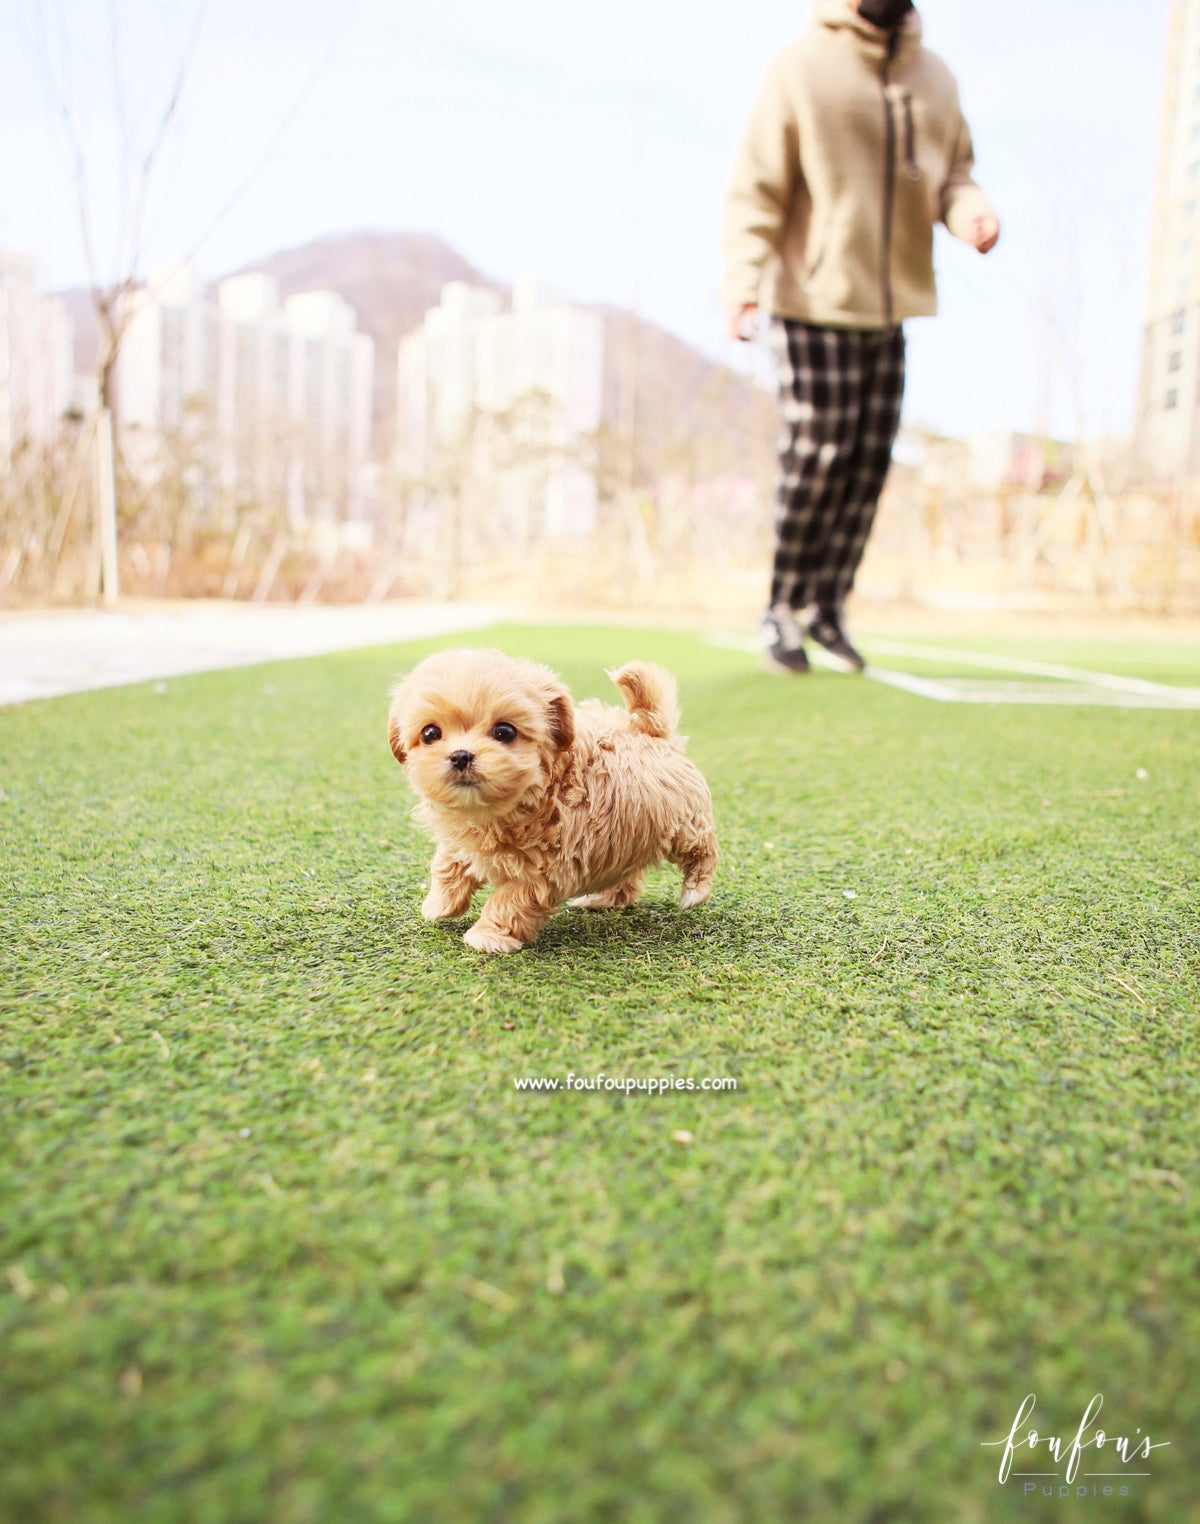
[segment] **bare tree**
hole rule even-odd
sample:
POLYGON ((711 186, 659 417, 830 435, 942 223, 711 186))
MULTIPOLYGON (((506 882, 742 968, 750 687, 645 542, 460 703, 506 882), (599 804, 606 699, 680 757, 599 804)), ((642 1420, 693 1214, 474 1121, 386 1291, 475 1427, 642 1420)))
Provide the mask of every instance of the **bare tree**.
POLYGON ((34 13, 37 56, 47 107, 53 114, 69 163, 79 234, 98 331, 96 374, 102 407, 116 414, 116 362, 134 312, 127 297, 142 284, 148 226, 156 183, 183 100, 207 10, 207 0, 199 0, 165 88, 141 121, 133 119, 125 76, 124 28, 118 0, 108 2, 107 76, 116 145, 116 223, 106 259, 96 214, 96 170, 92 144, 87 142, 75 83, 79 65, 71 22, 63 1, 40 0, 34 13))
MULTIPOLYGON (((210 1, 200 0, 183 17, 181 37, 162 87, 141 112, 135 111, 129 85, 122 0, 108 0, 103 67, 86 64, 107 99, 114 140, 110 180, 102 186, 104 157, 85 125, 86 116, 75 85, 83 63, 78 56, 77 21, 69 15, 66 0, 34 0, 33 47, 47 109, 53 115, 66 155, 98 336, 96 370, 100 407, 95 436, 106 601, 116 600, 116 557, 117 475, 113 460, 118 402, 117 372, 121 349, 137 310, 131 295, 145 285, 145 264, 154 211, 158 208, 168 150, 178 129, 210 1), (106 205, 115 219, 107 250, 103 249, 98 202, 106 205)), ((215 207, 182 257, 191 261, 260 175, 316 85, 320 67, 304 85, 259 156, 222 205, 215 207)))

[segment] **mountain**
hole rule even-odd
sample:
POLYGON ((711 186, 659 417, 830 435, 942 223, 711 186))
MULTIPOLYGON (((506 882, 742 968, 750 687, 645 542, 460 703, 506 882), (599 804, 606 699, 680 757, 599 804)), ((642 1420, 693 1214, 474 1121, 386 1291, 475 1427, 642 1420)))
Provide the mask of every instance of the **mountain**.
POLYGON ((626 438, 631 432, 637 440, 637 472, 639 481, 656 481, 675 471, 694 479, 725 475, 753 475, 769 469, 776 426, 774 399, 746 377, 714 361, 668 331, 625 310, 606 306, 595 306, 605 325, 604 425, 626 438))
MULTIPOLYGON (((642 479, 654 479, 670 468, 712 473, 757 471, 773 426, 773 404, 759 386, 709 358, 659 326, 612 306, 596 306, 605 330, 604 417, 611 432, 637 436, 637 470, 642 479)), ((508 296, 508 288, 482 273, 448 244, 433 234, 360 231, 324 237, 297 247, 281 250, 230 273, 265 272, 278 279, 281 298, 317 288, 334 290, 356 310, 359 327, 375 340, 374 430, 377 454, 386 454, 392 440, 396 390, 396 361, 399 343, 439 301, 443 285, 458 279, 508 296)), ((89 371, 94 364, 96 326, 87 291, 60 292, 76 324, 76 368, 89 371)))
MULTIPOLYGON (((604 422, 612 433, 637 434, 637 469, 642 479, 654 479, 670 468, 714 473, 758 471, 774 429, 774 402, 753 382, 712 360, 661 327, 614 306, 594 306, 603 321, 605 341, 604 422), (635 402, 628 402, 632 382, 635 402)), ((392 436, 395 401, 395 364, 399 342, 439 300, 442 285, 458 279, 508 296, 508 288, 482 274, 444 241, 427 234, 361 232, 327 238, 273 255, 251 267, 277 276, 283 297, 319 286, 337 291, 357 312, 359 325, 376 344, 376 441, 385 449, 392 436)))
POLYGON ((438 304, 442 287, 450 281, 463 281, 499 292, 505 288, 480 272, 448 244, 433 234, 364 232, 331 235, 297 247, 282 250, 231 273, 264 272, 278 279, 282 299, 313 289, 333 289, 357 311, 360 327, 373 337, 379 350, 394 356, 401 338, 419 324, 427 311, 438 304))
POLYGON ((452 281, 463 281, 499 292, 505 289, 479 271, 440 238, 430 234, 361 231, 342 235, 331 235, 300 246, 280 251, 231 273, 264 272, 278 279, 282 300, 303 291, 326 289, 336 292, 356 311, 359 328, 373 337, 375 347, 374 437, 378 447, 388 448, 392 439, 396 400, 396 361, 400 340, 420 324, 426 312, 439 304, 442 286, 452 281))
MULTIPOLYGON (((623 310, 603 305, 594 307, 603 320, 605 335, 604 420, 613 432, 637 432, 639 468, 643 475, 658 475, 665 466, 683 466, 696 451, 712 454, 714 442, 728 441, 729 464, 736 470, 736 456, 759 445, 773 407, 760 389, 660 327, 623 310), (629 407, 628 385, 635 383, 636 405, 629 407)), ((246 267, 276 276, 283 297, 318 287, 334 290, 356 310, 360 328, 372 336, 376 349, 375 439, 385 450, 392 437, 395 402, 395 367, 399 343, 440 300, 441 287, 457 279, 508 296, 509 288, 482 274, 447 243, 430 234, 362 232, 328 237, 277 253, 246 267)))

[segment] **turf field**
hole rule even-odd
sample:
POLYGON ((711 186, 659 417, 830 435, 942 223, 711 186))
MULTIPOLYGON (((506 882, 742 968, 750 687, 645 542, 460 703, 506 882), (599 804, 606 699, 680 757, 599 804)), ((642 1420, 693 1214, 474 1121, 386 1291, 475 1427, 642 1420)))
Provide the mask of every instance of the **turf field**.
MULTIPOLYGON (((643 904, 621 912, 560 914, 528 952, 490 960, 417 915, 430 853, 384 735, 390 682, 430 644, 250 668, 0 710, 0 1519, 9 1524, 389 1524, 393 1521, 979 1524, 994 1520, 1200 1521, 1200 1054, 1200 710, 951 701, 822 670, 800 680, 762 674, 747 653, 676 632, 509 627, 486 641, 552 663, 579 697, 612 695, 602 670, 639 655, 678 674, 690 750, 712 785, 723 853, 712 903, 682 917, 672 870, 655 873, 643 904), (1018 1432, 1073 1438, 1095 1393, 1110 1443, 1070 1455, 1018 1446, 1002 1485, 1003 1441, 1029 1392, 1038 1408, 1018 1432), (615 1085, 670 1080, 663 1094, 615 1085)), ((980 652, 1200 687, 1200 646, 986 642, 980 652)), ((961 665, 962 637, 943 656, 888 654, 887 668, 928 680, 1005 678, 961 665)))

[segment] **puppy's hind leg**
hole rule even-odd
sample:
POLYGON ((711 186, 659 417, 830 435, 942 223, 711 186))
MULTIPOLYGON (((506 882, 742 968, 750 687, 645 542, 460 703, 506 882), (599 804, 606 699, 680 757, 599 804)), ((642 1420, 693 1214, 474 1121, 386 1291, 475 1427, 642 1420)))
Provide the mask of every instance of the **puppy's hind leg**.
POLYGON ((702 904, 710 897, 718 855, 716 833, 710 830, 698 838, 694 836, 674 842, 668 859, 682 870, 683 877, 680 904, 680 909, 687 910, 702 904))
POLYGON ((616 908, 623 908, 635 902, 642 894, 645 883, 645 875, 639 872, 626 881, 610 889, 596 893, 579 896, 568 901, 570 908, 594 910, 616 908))

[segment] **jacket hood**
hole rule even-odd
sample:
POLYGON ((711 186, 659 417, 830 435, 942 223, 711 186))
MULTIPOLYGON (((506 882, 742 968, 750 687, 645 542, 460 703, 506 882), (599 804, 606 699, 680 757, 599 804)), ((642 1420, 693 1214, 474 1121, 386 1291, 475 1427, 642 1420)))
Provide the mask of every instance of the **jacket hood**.
MULTIPOLYGON (((877 53, 881 58, 887 52, 888 34, 859 16, 856 0, 817 0, 813 14, 813 26, 845 31, 852 34, 868 52, 877 53)), ((906 54, 921 44, 923 31, 920 16, 916 9, 911 9, 898 28, 897 54, 906 54)))

